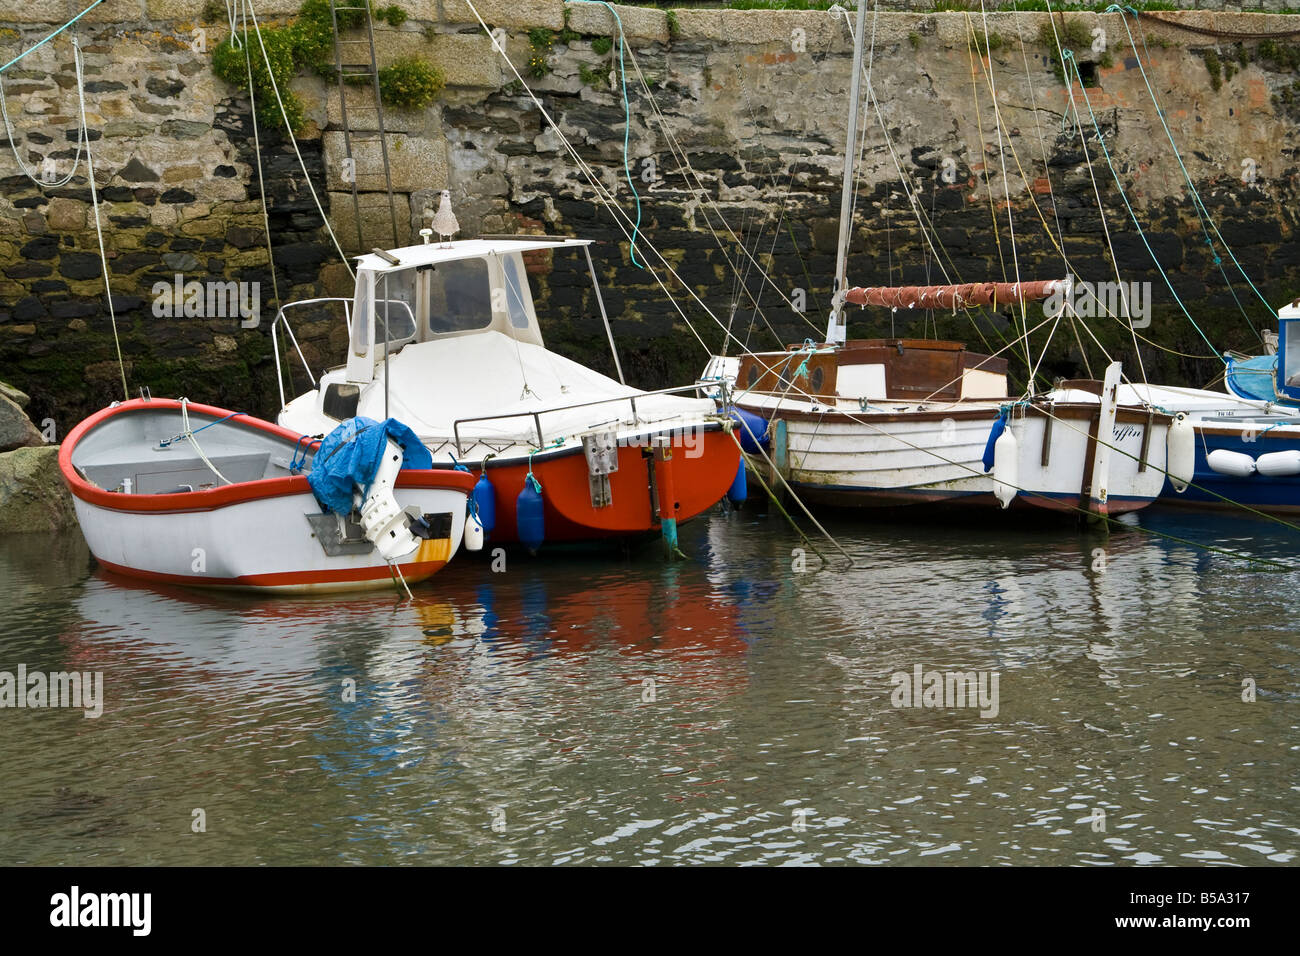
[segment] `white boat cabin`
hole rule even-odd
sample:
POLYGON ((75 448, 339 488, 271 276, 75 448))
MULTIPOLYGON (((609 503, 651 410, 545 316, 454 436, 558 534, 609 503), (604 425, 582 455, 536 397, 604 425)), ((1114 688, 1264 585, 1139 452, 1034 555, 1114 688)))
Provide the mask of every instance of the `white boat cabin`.
POLYGON ((595 428, 626 430, 630 434, 651 426, 699 420, 714 411, 712 401, 639 390, 625 384, 589 249, 591 240, 535 236, 482 238, 404 247, 358 257, 356 287, 351 306, 346 364, 321 374, 313 390, 283 403, 278 422, 303 434, 323 433, 356 414, 375 419, 394 417, 412 427, 435 455, 475 460, 490 452, 501 457, 567 440, 595 428), (545 348, 526 273, 527 255, 577 250, 585 264, 609 344, 618 381, 545 348))
POLYGON ((1300 297, 1278 310, 1279 321, 1277 390, 1279 395, 1291 403, 1300 404, 1300 297))
POLYGON ((537 251, 588 247, 591 240, 522 237, 518 238, 463 240, 448 244, 428 243, 359 257, 345 381, 363 385, 375 379, 375 367, 407 344, 432 342, 496 331, 516 341, 544 346, 525 270, 524 254, 537 251))

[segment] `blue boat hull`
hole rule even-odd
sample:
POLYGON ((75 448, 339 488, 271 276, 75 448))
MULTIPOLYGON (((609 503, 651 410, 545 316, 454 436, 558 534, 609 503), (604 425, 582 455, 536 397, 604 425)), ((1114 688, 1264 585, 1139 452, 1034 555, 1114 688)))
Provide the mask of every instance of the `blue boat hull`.
POLYGON ((1228 435, 1198 428, 1196 434, 1196 462, 1193 483, 1182 493, 1175 492, 1167 478, 1157 504, 1201 508, 1231 508, 1243 504, 1259 510, 1274 513, 1300 513, 1300 476, 1268 476, 1252 474, 1244 478, 1224 475, 1212 470, 1206 462, 1207 453, 1222 449, 1245 454, 1255 458, 1265 453, 1300 449, 1300 438, 1275 437, 1268 434, 1256 435, 1252 442, 1234 430, 1228 435))

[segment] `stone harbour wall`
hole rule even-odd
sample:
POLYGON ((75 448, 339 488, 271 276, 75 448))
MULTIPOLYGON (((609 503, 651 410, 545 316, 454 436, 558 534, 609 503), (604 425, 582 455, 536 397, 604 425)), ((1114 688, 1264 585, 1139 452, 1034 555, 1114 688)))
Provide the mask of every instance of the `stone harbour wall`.
MULTIPOLYGON (((710 349, 722 343, 721 323, 755 347, 823 335, 833 269, 852 45, 844 17, 831 13, 620 7, 631 122, 626 134, 615 25, 604 6, 555 0, 483 0, 475 5, 579 157, 633 219, 639 193, 641 236, 661 251, 713 317, 664 273, 638 267, 655 256, 631 245, 463 0, 397 0, 408 16, 399 26, 375 25, 380 66, 417 54, 439 68, 447 85, 430 108, 384 112, 400 242, 427 225, 440 190, 449 189, 464 236, 541 231, 590 237, 628 378, 646 388, 681 383, 699 372, 707 355, 658 282, 662 279, 710 349)), ((1067 13, 1055 21, 1068 35, 1088 87, 1065 86, 1043 36, 1046 14, 988 13, 988 40, 977 12, 872 14, 871 77, 879 109, 868 109, 849 276, 858 285, 1061 275, 1068 263, 1086 281, 1114 279, 1111 247, 1125 280, 1153 283, 1155 307, 1142 354, 1150 379, 1202 384, 1218 365, 1165 286, 1165 275, 1216 348, 1254 348, 1271 318, 1228 256, 1210 247, 1138 65, 1144 66, 1187 170, 1224 240, 1266 300, 1276 305, 1300 294, 1296 121, 1300 120, 1300 15, 1165 11, 1126 21, 1143 53, 1139 61, 1119 14, 1067 13), (1107 154, 1145 231, 1145 243, 1128 217, 1107 154)), ((268 242, 249 99, 212 73, 211 51, 228 30, 223 5, 190 0, 107 0, 74 28, 84 59, 87 120, 120 346, 129 384, 272 417, 279 406, 269 329, 278 300, 351 294, 348 272, 324 228, 291 139, 259 122, 268 242), (182 281, 258 283, 262 320, 155 315, 155 284, 182 281)), ((0 375, 30 395, 33 420, 54 419, 60 434, 122 391, 84 160, 66 186, 37 185, 21 172, 8 142, 0 144, 0 375)), ((70 30, 2 74, 14 149, 30 169, 65 177, 78 155, 78 104, 70 30)), ((358 251, 338 89, 318 75, 292 81, 307 118, 295 144, 346 254, 358 251)), ((603 370, 613 371, 582 264, 539 255, 529 267, 548 345, 603 370)), ((1002 316, 974 328, 964 316, 858 312, 850 323, 853 336, 930 332, 1000 348, 1009 327, 1002 316)), ((1131 333, 1099 318, 1074 335, 1059 329, 1043 367, 1048 376, 1099 370, 1100 343, 1135 369, 1131 333)), ((1 1, 0 62, 6 62, 74 14, 62 0, 1 1)), ((354 143, 364 246, 391 244, 377 139, 354 143)), ((341 361, 345 338, 341 314, 325 306, 292 320, 313 371, 341 361)), ((263 26, 295 16, 301 0, 255 1, 263 26)), ((347 89, 352 130, 375 125, 363 89, 347 89)), ((291 393, 307 381, 295 367, 291 393)))

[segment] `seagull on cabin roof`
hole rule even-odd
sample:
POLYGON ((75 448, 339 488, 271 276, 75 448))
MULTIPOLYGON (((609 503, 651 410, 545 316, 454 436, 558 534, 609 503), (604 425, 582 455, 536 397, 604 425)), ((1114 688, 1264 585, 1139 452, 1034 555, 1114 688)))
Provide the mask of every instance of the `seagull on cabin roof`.
POLYGON ((445 243, 445 247, 449 247, 451 238, 460 230, 459 224, 451 209, 450 194, 449 190, 443 189, 441 193, 440 203, 432 221, 432 227, 441 240, 445 243))

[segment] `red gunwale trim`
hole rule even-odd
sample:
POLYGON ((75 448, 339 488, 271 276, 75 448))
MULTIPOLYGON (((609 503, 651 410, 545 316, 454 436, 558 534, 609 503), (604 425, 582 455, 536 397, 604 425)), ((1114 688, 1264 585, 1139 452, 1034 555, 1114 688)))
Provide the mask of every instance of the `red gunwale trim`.
MULTIPOLYGON (((324 571, 280 572, 249 575, 233 578, 222 578, 203 575, 185 575, 136 569, 95 558, 96 562, 106 570, 124 576, 151 581, 201 587, 254 587, 273 588, 320 584, 352 583, 388 580, 392 575, 387 565, 371 566, 324 571)), ((446 561, 425 561, 397 565, 408 582, 423 581, 446 565, 446 561)))
MULTIPOLYGON (((76 426, 61 445, 58 459, 61 474, 73 495, 87 503, 113 511, 132 513, 178 513, 211 511, 230 505, 277 497, 312 493, 305 476, 290 476, 237 483, 206 490, 169 494, 145 495, 126 495, 105 491, 83 479, 72 466, 72 455, 79 441, 90 431, 116 415, 161 409, 180 409, 181 402, 171 399, 134 399, 96 412, 76 426)), ((441 469, 417 470, 409 469, 399 473, 396 487, 457 490, 469 495, 476 479, 471 473, 441 469)), ((290 442, 297 442, 301 436, 278 425, 246 415, 230 419, 234 425, 258 430, 290 442)), ((193 412, 220 419, 232 414, 229 410, 192 402, 188 405, 193 412)))

